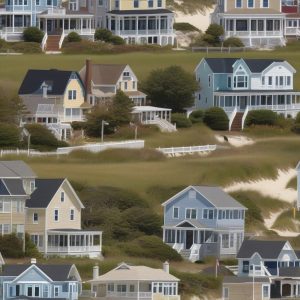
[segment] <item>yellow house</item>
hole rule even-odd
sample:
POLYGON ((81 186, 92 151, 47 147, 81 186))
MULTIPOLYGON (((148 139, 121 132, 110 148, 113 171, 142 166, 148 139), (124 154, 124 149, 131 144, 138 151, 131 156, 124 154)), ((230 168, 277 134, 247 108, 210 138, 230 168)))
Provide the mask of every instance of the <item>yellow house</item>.
POLYGON ((122 37, 128 44, 157 44, 162 46, 169 45, 174 45, 175 37, 175 33, 173 29, 174 19, 174 14, 166 8, 166 0, 109 0, 109 10, 107 14, 108 25, 108 29, 117 35, 122 37))
POLYGON ((84 114, 92 107, 85 102, 85 89, 78 73, 73 71, 65 71, 52 69, 50 70, 29 70, 25 76, 19 90, 19 96, 21 97, 26 108, 26 112, 22 119, 22 124, 31 123, 37 123, 42 124, 49 128, 58 138, 64 140, 69 138, 72 134, 71 123, 75 121, 84 121, 84 114))
POLYGON ((26 204, 27 209, 26 212, 25 230, 30 234, 31 239, 42 253, 46 255, 71 255, 95 257, 100 257, 102 249, 102 231, 87 231, 81 229, 81 211, 84 207, 73 188, 67 179, 36 179, 35 184, 35 189, 26 204))

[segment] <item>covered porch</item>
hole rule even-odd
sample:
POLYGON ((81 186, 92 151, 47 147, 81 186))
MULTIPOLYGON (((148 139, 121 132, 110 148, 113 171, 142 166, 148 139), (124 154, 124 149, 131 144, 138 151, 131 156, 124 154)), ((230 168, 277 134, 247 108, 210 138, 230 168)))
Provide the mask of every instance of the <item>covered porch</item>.
POLYGON ((132 113, 137 119, 140 123, 145 124, 155 124, 159 120, 164 120, 170 122, 171 122, 171 114, 172 110, 171 109, 155 107, 151 106, 135 106, 133 109, 132 113))
POLYGON ((278 280, 276 285, 276 283, 271 285, 271 292, 272 294, 272 289, 274 290, 277 284, 277 289, 279 286, 280 292, 280 294, 282 298, 287 299, 291 298, 292 299, 300 299, 300 279, 298 279, 287 278, 279 281, 278 280))
POLYGON ((247 110, 253 110, 266 109, 271 110, 286 116, 291 115, 293 118, 300 110, 300 92, 288 91, 290 92, 284 91, 283 92, 277 91, 235 91, 225 91, 221 92, 214 92, 214 106, 223 108, 228 114, 234 111, 243 112, 247 110))
POLYGON ((102 232, 100 231, 70 230, 64 229, 58 229, 54 230, 47 230, 47 243, 45 246, 45 255, 79 256, 97 257, 101 256, 102 248, 102 232))

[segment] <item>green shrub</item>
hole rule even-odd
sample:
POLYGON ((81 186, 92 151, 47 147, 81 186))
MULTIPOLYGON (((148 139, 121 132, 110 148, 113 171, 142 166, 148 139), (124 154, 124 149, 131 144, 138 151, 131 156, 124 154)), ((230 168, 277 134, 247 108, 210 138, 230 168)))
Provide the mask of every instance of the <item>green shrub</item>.
POLYGON ((32 42, 41 43, 43 39, 44 33, 39 28, 35 27, 27 27, 23 32, 23 37, 25 42, 32 42))
POLYGON ((84 122, 77 121, 73 121, 71 124, 72 129, 75 130, 81 130, 85 129, 86 123, 84 122))
POLYGON ((208 34, 203 34, 201 37, 202 44, 205 45, 217 46, 218 44, 218 42, 216 42, 216 38, 212 35, 208 34))
POLYGON ((189 118, 193 124, 196 123, 202 123, 203 121, 204 115, 204 111, 200 109, 195 111, 194 111, 190 114, 189 118))
POLYGON ((0 146, 3 147, 16 147, 20 145, 20 131, 18 127, 16 125, 12 124, 4 123, 0 123, 0 146))
POLYGON ((174 113, 171 118, 172 122, 172 123, 176 123, 176 127, 179 128, 188 128, 192 126, 192 124, 191 120, 187 118, 185 114, 179 113, 174 113))
POLYGON ((76 32, 71 32, 67 35, 66 40, 66 41, 70 43, 75 42, 80 42, 82 39, 80 35, 76 32))
POLYGON ((9 234, 1 236, 0 237, 0 251, 4 258, 19 258, 24 257, 23 246, 23 241, 16 236, 16 234, 9 234))
POLYGON ((26 257, 37 258, 41 258, 42 256, 39 252, 36 246, 32 241, 29 234, 26 233, 25 236, 25 253, 26 257))
POLYGON ((197 31, 199 32, 200 30, 198 28, 191 24, 186 22, 182 22, 178 23, 175 23, 173 27, 174 29, 178 31, 189 32, 197 31))
POLYGON ((261 110, 254 110, 249 112, 246 118, 245 124, 246 126, 257 125, 267 125, 272 126, 276 125, 276 123, 278 119, 278 115, 274 112, 270 110, 266 110, 265 109, 261 110))
POLYGON ((44 126, 39 124, 26 124, 26 129, 30 132, 31 136, 31 144, 42 150, 44 149, 48 150, 53 149, 60 147, 67 146, 68 144, 62 141, 57 140, 56 138, 51 131, 44 126))
POLYGON ((37 54, 42 53, 42 50, 40 44, 35 42, 16 42, 18 43, 13 43, 10 47, 10 49, 14 51, 14 52, 28 54, 37 54))
POLYGON ((219 37, 223 35, 224 35, 224 29, 221 25, 214 23, 212 25, 211 23, 205 32, 207 34, 209 34, 215 37, 219 37))
POLYGON ((214 130, 228 130, 229 125, 229 121, 228 117, 223 109, 218 107, 212 107, 214 108, 210 108, 205 111, 203 122, 209 127, 214 130))
POLYGON ((121 245, 121 246, 126 254, 132 256, 157 259, 162 261, 166 260, 177 261, 181 261, 182 257, 173 249, 169 246, 164 243, 160 237, 154 236, 142 236, 128 243, 121 245))
POLYGON ((99 41, 110 42, 111 39, 113 35, 112 32, 107 29, 97 29, 94 36, 95 40, 99 41))
POLYGON ((224 47, 244 47, 244 45, 242 41, 237 37, 230 37, 226 39, 223 44, 224 47))
POLYGON ((1 49, 6 49, 7 45, 7 43, 4 39, 0 39, 0 49, 3 50, 1 49))
POLYGON ((113 35, 110 40, 109 42, 113 44, 114 45, 123 45, 125 44, 125 40, 119 36, 113 35))
POLYGON ((300 124, 300 112, 298 112, 296 116, 295 121, 296 124, 300 124))
POLYGON ((300 134, 300 124, 298 123, 297 123, 293 125, 291 129, 291 131, 297 134, 300 134))

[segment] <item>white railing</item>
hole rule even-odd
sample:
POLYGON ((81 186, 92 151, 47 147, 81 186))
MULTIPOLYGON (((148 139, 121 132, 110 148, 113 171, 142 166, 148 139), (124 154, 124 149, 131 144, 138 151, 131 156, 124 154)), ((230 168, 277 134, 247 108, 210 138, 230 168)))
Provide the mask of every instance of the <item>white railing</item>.
POLYGON ((57 154, 68 154, 72 152, 73 151, 79 150, 83 150, 93 152, 100 152, 109 149, 140 149, 144 148, 144 140, 128 140, 130 141, 111 142, 101 143, 89 144, 81 146, 68 147, 58 148, 57 150, 57 154))
POLYGON ((65 15, 66 13, 66 9, 64 8, 48 8, 47 10, 48 14, 57 15, 65 15))
POLYGON ((231 128, 235 117, 237 113, 237 107, 235 107, 233 111, 230 115, 229 122, 229 131, 231 131, 231 128))
POLYGON ((160 29, 162 30, 156 29, 151 29, 147 30, 117 30, 113 31, 115 34, 120 35, 160 35, 164 34, 171 35, 175 34, 175 30, 171 29, 160 29))
POLYGON ((140 293, 134 292, 115 292, 107 291, 107 295, 108 297, 119 298, 127 298, 138 299, 147 298, 151 299, 152 297, 152 293, 150 292, 138 292, 140 293))
POLYGON ((62 32, 59 43, 59 49, 63 48, 62 47, 62 45, 66 35, 65 36, 65 32, 62 32))
POLYGON ((244 127, 247 115, 248 115, 249 110, 249 106, 247 106, 245 111, 244 112, 242 119, 242 129, 243 131, 244 127))
POLYGON ((184 244, 182 243, 174 243, 173 247, 172 248, 179 253, 183 250, 184 246, 184 244))
POLYGON ((167 120, 156 117, 152 120, 150 120, 142 121, 143 124, 154 125, 158 126, 162 132, 177 132, 176 125, 175 123, 174 125, 167 120))
POLYGON ((226 34, 227 37, 233 37, 231 36, 242 37, 281 37, 283 36, 283 32, 281 31, 227 31, 226 34))
POLYGON ((198 146, 180 147, 162 148, 155 149, 165 154, 166 155, 174 156, 177 154, 187 154, 202 153, 215 151, 217 148, 217 146, 215 145, 207 145, 203 146, 198 146))
POLYGON ((78 28, 74 29, 63 29, 65 30, 63 32, 66 37, 69 33, 74 32, 75 32, 81 35, 93 35, 95 33, 95 29, 89 28, 85 28, 79 29, 81 28, 78 28))
POLYGON ((193 244, 190 250, 191 250, 190 256, 189 259, 191 262, 195 262, 195 261, 199 260, 199 256, 200 252, 201 244, 193 244))
POLYGON ((268 276, 272 276, 265 266, 264 267, 263 263, 258 264, 260 265, 250 265, 249 271, 248 275, 252 277, 254 276, 255 277, 268 276))
POLYGON ((62 246, 49 246, 47 247, 47 251, 53 253, 75 253, 82 253, 97 252, 101 252, 100 245, 96 246, 68 246, 70 247, 65 246, 61 247, 62 246))
POLYGON ((238 265, 228 265, 230 266, 225 266, 225 268, 226 268, 230 271, 235 275, 239 274, 238 273, 238 265))
POLYGON ((48 37, 48 34, 45 32, 43 37, 41 45, 42 51, 45 51, 48 37))

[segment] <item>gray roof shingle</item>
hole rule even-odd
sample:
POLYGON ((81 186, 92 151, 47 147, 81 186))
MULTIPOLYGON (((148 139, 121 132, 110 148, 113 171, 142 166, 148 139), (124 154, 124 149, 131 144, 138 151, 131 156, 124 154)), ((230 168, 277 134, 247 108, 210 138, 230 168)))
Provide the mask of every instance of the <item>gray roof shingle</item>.
MULTIPOLYGON (((41 270, 49 277, 54 281, 65 281, 70 280, 69 275, 72 266, 71 264, 61 265, 45 265, 37 264, 36 266, 41 270)), ((16 277, 18 276, 31 266, 31 265, 26 264, 23 265, 6 265, 3 267, 3 271, 0 275, 1 276, 9 276, 16 277)))
POLYGON ((26 201, 26 207, 31 208, 46 208, 65 179, 36 179, 35 184, 36 188, 32 194, 31 193, 31 198, 26 201))
POLYGON ((278 258, 279 255, 283 248, 286 243, 286 241, 275 241, 253 240, 244 240, 239 251, 237 255, 237 258, 251 258, 254 253, 258 253, 263 259, 274 259, 278 258))
POLYGON ((4 179, 2 180, 7 188, 10 195, 26 196, 26 193, 23 187, 23 183, 21 179, 4 179))
MULTIPOLYGON (((233 64, 238 60, 240 60, 240 58, 205 58, 205 60, 208 64, 211 69, 214 73, 233 73, 233 64)), ((282 62, 285 60, 271 59, 243 59, 249 68, 252 73, 260 73, 273 63, 276 62, 282 62)))
POLYGON ((300 268, 298 267, 282 267, 284 268, 279 268, 279 276, 284 277, 300 277, 300 268))
POLYGON ((0 161, 0 178, 36 178, 36 175, 32 170, 25 162, 21 161, 0 161))
MULTIPOLYGON (((251 277, 247 277, 229 276, 225 276, 223 280, 223 283, 253 283, 253 278, 251 277)), ((259 283, 270 282, 270 279, 267 277, 256 277, 255 279, 255 283, 259 283)))

